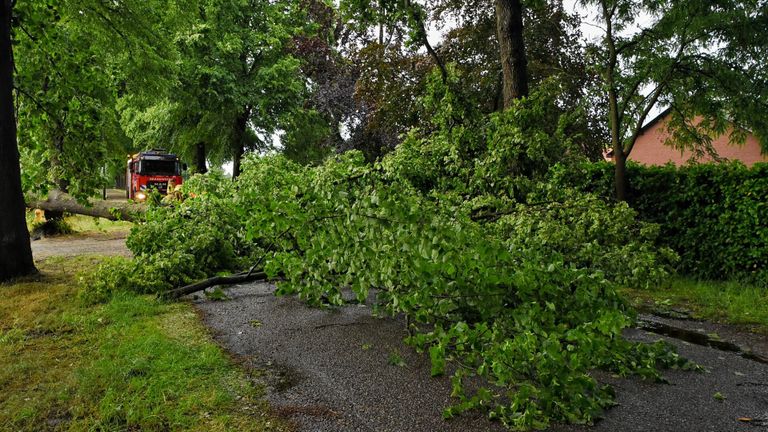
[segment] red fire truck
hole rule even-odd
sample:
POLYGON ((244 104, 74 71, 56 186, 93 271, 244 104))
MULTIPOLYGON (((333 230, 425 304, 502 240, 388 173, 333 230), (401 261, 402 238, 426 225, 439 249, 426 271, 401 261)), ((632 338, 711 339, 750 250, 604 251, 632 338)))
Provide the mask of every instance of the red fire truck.
POLYGON ((138 201, 146 200, 149 189, 155 189, 164 196, 168 193, 168 184, 172 179, 176 186, 182 184, 181 172, 185 168, 176 155, 169 153, 162 149, 153 149, 132 155, 128 160, 127 165, 126 183, 127 197, 138 201))

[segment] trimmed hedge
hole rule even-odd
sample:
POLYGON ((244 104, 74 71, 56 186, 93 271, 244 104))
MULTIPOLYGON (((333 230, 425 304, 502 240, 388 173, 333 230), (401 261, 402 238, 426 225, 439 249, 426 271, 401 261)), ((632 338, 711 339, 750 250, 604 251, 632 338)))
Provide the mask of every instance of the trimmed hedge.
MULTIPOLYGON (((660 241, 675 250, 681 256, 678 271, 702 279, 741 280, 768 288, 768 163, 757 164, 749 168, 738 162, 692 165, 679 168, 672 166, 648 167, 635 164, 627 165, 628 186, 628 202, 638 213, 640 220, 661 224, 660 241)), ((601 162, 566 168, 561 166, 554 171, 555 184, 572 186, 611 199, 615 196, 613 186, 613 163, 601 162)))

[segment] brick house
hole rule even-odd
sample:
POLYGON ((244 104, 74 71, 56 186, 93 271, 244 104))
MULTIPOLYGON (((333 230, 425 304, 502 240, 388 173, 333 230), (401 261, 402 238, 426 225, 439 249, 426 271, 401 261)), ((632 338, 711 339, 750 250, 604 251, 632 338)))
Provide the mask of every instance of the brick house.
MULTIPOLYGON (((666 128, 669 118, 669 110, 665 110, 643 127, 631 152, 628 159, 646 165, 661 165, 671 162, 678 166, 685 164, 691 159, 693 153, 688 150, 680 150, 664 144, 670 135, 666 128)), ((768 162, 768 154, 763 153, 758 138, 750 133, 743 144, 729 144, 729 131, 713 139, 712 146, 720 158, 727 160, 738 160, 749 166, 759 162, 768 162)), ((708 154, 694 160, 698 162, 711 162, 712 158, 708 154)), ((612 150, 605 154, 607 160, 612 160, 612 150)))

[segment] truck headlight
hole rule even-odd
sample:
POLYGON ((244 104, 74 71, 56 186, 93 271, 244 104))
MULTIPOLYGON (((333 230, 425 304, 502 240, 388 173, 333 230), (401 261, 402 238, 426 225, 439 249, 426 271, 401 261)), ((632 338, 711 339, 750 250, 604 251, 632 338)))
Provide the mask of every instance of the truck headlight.
POLYGON ((141 191, 138 191, 135 195, 135 196, 138 201, 142 201, 146 200, 147 196, 145 192, 141 191))

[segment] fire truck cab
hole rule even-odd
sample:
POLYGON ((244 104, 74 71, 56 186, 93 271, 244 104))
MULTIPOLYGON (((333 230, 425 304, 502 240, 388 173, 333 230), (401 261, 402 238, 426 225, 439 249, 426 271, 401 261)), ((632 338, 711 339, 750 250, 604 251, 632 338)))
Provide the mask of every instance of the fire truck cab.
POLYGON ((153 149, 128 156, 126 180, 127 198, 139 201, 146 200, 150 189, 155 189, 162 195, 167 195, 169 181, 173 180, 174 185, 181 185, 183 181, 181 174, 184 167, 177 156, 169 153, 162 149, 153 149))

